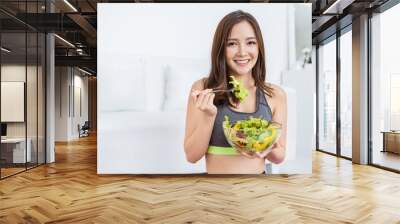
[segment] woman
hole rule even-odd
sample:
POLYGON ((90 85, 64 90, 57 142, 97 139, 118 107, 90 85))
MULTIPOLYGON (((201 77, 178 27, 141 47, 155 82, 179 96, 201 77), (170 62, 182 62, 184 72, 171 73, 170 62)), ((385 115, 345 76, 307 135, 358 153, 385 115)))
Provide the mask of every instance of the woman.
POLYGON ((197 81, 192 86, 192 91, 188 101, 184 147, 187 160, 192 163, 198 162, 205 154, 207 172, 214 174, 260 174, 264 172, 265 159, 277 164, 284 161, 286 141, 286 123, 287 115, 286 94, 280 87, 265 82, 266 75, 264 46, 261 31, 257 22, 252 15, 239 10, 228 14, 218 24, 214 37, 212 49, 212 62, 211 71, 208 77, 197 81), (272 149, 259 154, 251 154, 237 151, 228 144, 223 133, 222 124, 225 114, 229 117, 232 123, 238 120, 246 119, 250 116, 259 117, 282 124, 282 131, 280 139, 273 145, 272 149), (213 93, 213 89, 225 90, 230 88, 228 84, 230 75, 234 76, 236 80, 240 80, 248 91, 248 96, 238 105, 234 99, 232 93, 223 92, 213 93))

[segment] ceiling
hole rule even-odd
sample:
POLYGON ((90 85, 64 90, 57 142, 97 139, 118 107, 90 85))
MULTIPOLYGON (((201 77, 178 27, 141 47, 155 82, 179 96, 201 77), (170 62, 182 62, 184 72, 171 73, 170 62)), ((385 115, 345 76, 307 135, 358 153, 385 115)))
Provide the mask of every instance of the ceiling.
MULTIPOLYGON (((55 32, 60 38, 55 38, 56 50, 56 65, 80 66, 96 73, 96 66, 97 48, 96 44, 97 38, 97 3, 123 3, 154 2, 158 3, 185 2, 226 2, 222 1, 203 0, 201 1, 181 1, 177 0, 173 1, 161 0, 47 0, 48 4, 46 10, 46 0, 36 0, 32 1, 18 0, 1 0, 0 5, 0 21, 2 32, 8 33, 5 38, 16 41, 22 41, 18 33, 28 28, 42 32, 55 32), (61 39, 67 40, 69 44, 61 39), (52 13, 49 13, 51 8, 52 13)), ((334 0, 269 0, 266 1, 256 0, 245 1, 239 0, 229 2, 250 2, 255 3, 259 2, 278 3, 312 3, 312 28, 313 44, 317 43, 337 31, 337 21, 341 19, 340 26, 345 26, 351 23, 352 17, 368 10, 373 9, 388 1, 389 0, 339 0, 337 5, 334 0)))

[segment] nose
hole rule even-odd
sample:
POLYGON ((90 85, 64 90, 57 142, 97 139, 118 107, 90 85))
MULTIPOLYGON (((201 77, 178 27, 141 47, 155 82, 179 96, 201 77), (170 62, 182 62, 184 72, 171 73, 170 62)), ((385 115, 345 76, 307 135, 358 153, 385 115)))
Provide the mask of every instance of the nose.
POLYGON ((246 45, 245 44, 241 44, 239 45, 238 54, 240 56, 242 56, 246 55, 246 45))

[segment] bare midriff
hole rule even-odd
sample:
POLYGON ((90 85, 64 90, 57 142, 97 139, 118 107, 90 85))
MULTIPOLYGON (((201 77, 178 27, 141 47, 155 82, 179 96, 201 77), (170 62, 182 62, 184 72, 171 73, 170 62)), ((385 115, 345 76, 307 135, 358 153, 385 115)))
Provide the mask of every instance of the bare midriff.
POLYGON ((206 154, 206 166, 208 174, 260 174, 264 172, 265 164, 264 159, 258 158, 248 158, 242 155, 224 155, 206 154))

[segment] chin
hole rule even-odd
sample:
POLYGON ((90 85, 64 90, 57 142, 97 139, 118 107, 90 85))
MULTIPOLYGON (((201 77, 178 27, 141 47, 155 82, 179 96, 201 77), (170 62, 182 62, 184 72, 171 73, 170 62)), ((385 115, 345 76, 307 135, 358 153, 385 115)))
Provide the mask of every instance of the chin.
POLYGON ((240 67, 232 66, 233 67, 232 71, 236 74, 241 76, 245 76, 252 73, 252 70, 254 66, 247 66, 243 68, 244 67, 240 67))
POLYGON ((249 74, 251 74, 252 69, 248 70, 236 69, 234 72, 239 75, 241 76, 245 76, 249 74))

